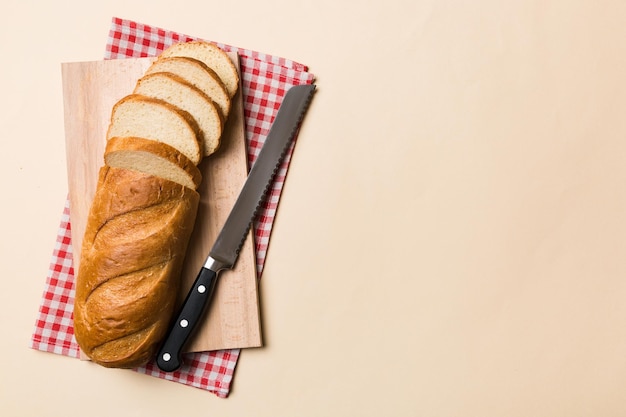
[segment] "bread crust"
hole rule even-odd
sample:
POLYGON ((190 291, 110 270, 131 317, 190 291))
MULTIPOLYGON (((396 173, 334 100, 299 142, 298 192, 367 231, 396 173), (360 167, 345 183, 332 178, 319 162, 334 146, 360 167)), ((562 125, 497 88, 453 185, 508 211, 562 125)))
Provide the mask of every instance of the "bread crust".
POLYGON ((131 368, 143 365, 153 357, 169 325, 177 297, 184 258, 195 221, 200 196, 196 191, 165 179, 136 171, 105 166, 100 170, 97 189, 90 211, 84 238, 76 282, 76 296, 74 310, 74 326, 75 336, 83 352, 93 361, 106 367, 131 368))

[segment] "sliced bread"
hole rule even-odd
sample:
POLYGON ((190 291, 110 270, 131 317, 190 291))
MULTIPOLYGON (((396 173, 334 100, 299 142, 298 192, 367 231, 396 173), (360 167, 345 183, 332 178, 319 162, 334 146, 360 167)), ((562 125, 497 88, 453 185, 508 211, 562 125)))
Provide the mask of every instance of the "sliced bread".
POLYGON ((112 109, 111 119, 106 138, 134 136, 165 143, 175 148, 182 153, 195 164, 199 164, 204 154, 203 141, 199 140, 199 129, 195 120, 186 112, 164 101, 136 94, 131 94, 118 101, 112 109))
POLYGON ((202 62, 216 72, 226 87, 231 99, 236 93, 239 86, 239 75, 236 67, 228 55, 220 48, 214 44, 204 41, 194 41, 190 42, 185 42, 174 44, 166 49, 161 53, 160 57, 184 56, 196 59, 202 62))
POLYGON ((146 70, 145 75, 160 72, 169 72, 177 75, 198 88, 211 98, 218 107, 225 121, 230 113, 231 100, 227 90, 220 78, 214 71, 205 64, 199 60, 187 57, 170 57, 168 58, 159 58, 146 70))
POLYGON ((202 174, 196 165, 183 154, 170 145, 152 140, 136 137, 112 137, 107 142, 104 157, 106 165, 112 167, 130 169, 170 180, 189 188, 196 190, 202 181, 202 174))
POLYGON ((223 127, 223 121, 217 107, 210 98, 199 89, 175 74, 163 72, 157 72, 142 77, 137 82, 134 93, 162 100, 187 112, 194 118, 198 125, 200 132, 200 137, 204 144, 204 156, 208 156, 215 152, 219 146, 223 127))

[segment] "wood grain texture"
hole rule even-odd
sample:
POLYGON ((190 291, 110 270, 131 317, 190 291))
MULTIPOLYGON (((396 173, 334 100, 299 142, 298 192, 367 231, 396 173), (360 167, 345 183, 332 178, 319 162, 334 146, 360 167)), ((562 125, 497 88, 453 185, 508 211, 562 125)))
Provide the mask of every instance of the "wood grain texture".
MULTIPOLYGON (((75 271, 79 269, 79 256, 87 217, 96 187, 98 169, 104 164, 103 154, 106 142, 106 133, 113 105, 124 96, 131 93, 137 80, 151 64, 154 58, 128 58, 128 59, 62 63, 62 72, 68 181, 75 271)), ((247 163, 242 95, 239 91, 233 101, 233 108, 225 129, 220 149, 213 155, 205 159, 199 166, 204 179, 198 190, 201 197, 195 228, 190 242, 182 275, 179 302, 183 300, 205 259, 247 176, 247 163)), ((234 348, 258 347, 262 345, 261 336, 254 244, 251 232, 246 240, 234 269, 221 273, 214 297, 200 328, 185 350, 195 352, 234 348)), ((236 53, 230 56, 238 64, 236 53)))

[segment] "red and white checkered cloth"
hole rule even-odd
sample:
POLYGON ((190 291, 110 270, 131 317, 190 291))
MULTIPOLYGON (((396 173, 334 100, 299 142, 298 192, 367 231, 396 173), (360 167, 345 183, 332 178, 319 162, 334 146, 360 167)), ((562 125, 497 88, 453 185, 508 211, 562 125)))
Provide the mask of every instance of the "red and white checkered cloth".
MULTIPOLYGON (((312 83, 314 78, 306 66, 289 60, 215 42, 226 51, 236 51, 240 57, 242 76, 246 138, 250 165, 255 161, 286 91, 292 86, 312 83)), ((77 358, 79 357, 79 348, 73 333, 74 276, 71 239, 71 224, 68 200, 64 208, 39 311, 31 341, 31 348, 77 358)), ((174 373, 163 373, 152 363, 135 371, 210 391, 223 398, 228 396, 240 349, 218 351, 189 354, 183 367, 174 373)), ((118 18, 113 18, 105 53, 105 59, 155 56, 171 44, 199 39, 193 37, 118 18)), ((258 219, 254 225, 258 273, 260 278, 265 259, 274 217, 293 150, 292 145, 272 187, 258 219)))

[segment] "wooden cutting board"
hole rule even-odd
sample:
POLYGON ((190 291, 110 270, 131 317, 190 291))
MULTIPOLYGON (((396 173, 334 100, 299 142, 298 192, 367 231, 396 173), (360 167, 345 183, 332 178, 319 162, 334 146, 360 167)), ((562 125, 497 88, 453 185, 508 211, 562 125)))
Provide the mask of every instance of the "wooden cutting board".
MULTIPOLYGON (((74 266, 76 273, 80 267, 79 257, 86 221, 97 184, 98 171, 104 163, 103 157, 107 130, 113 105, 120 99, 133 91, 136 82, 155 58, 129 58, 127 59, 62 63, 62 73, 67 164, 74 266)), ((205 159, 199 166, 204 179, 198 190, 201 196, 197 219, 186 258, 179 301, 182 302, 203 263, 245 180, 248 172, 241 88, 233 100, 233 108, 224 132, 222 145, 217 153, 205 159)), ((197 333, 185 350, 193 352, 262 346, 261 338, 255 253, 252 232, 246 240, 234 269, 221 273, 213 300, 197 333)), ((238 65, 238 56, 233 53, 230 58, 238 65)))

